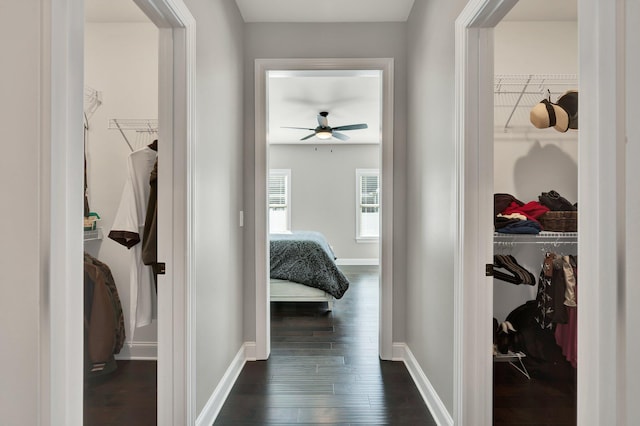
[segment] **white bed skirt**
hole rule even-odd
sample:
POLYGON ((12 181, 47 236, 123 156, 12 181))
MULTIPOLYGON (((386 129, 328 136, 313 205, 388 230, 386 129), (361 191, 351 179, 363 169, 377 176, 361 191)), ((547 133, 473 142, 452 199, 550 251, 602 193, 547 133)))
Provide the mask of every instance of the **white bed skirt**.
POLYGON ((322 290, 291 281, 275 279, 270 279, 270 300, 273 302, 328 302, 328 310, 332 310, 333 306, 334 297, 322 290))

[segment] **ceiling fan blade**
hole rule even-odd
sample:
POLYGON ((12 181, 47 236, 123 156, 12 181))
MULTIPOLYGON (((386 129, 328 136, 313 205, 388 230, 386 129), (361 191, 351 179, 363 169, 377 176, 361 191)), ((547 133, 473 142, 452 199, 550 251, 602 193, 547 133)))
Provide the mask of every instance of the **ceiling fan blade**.
POLYGON ((368 125, 364 123, 360 124, 356 124, 348 125, 333 127, 333 130, 348 130, 367 129, 368 125))
POLYGON ((291 127, 283 126, 280 128, 292 129, 296 129, 307 130, 312 131, 316 129, 311 128, 295 127, 291 127))
POLYGON ((316 133, 313 133, 300 139, 302 142, 302 140, 306 140, 316 135, 314 134, 316 133))
POLYGON ((340 140, 345 141, 351 138, 345 134, 340 133, 335 131, 333 131, 332 134, 332 136, 340 140))

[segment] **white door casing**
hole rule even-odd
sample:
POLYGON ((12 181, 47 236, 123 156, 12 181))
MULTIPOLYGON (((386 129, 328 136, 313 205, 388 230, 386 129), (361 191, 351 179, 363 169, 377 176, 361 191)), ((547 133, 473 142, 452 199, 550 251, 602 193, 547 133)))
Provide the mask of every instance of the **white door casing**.
POLYGON ((267 144, 266 140, 267 72, 271 70, 382 70, 382 109, 381 186, 383 197, 381 204, 380 274, 379 354, 381 359, 392 360, 393 302, 393 263, 393 123, 393 58, 357 58, 339 59, 333 58, 311 59, 297 59, 256 59, 255 64, 255 236, 256 359, 268 359, 270 352, 270 320, 268 254, 267 199, 267 144))
MULTIPOLYGON (((579 220, 580 300, 578 307, 578 380, 577 423, 581 425, 626 424, 625 410, 630 398, 624 391, 626 365, 630 362, 625 357, 625 323, 620 314, 624 312, 625 182, 624 64, 625 60, 624 16, 625 2, 600 2, 596 0, 578 0, 580 114, 579 149, 579 220)), ((454 423, 459 424, 491 425, 492 419, 491 332, 488 324, 492 316, 491 282, 482 276, 484 264, 491 259, 491 223, 486 216, 492 216, 492 175, 486 170, 493 170, 488 153, 492 153, 492 134, 484 123, 493 123, 491 89, 493 82, 493 29, 518 0, 471 0, 456 21, 456 157, 458 234, 456 251, 455 300, 455 344, 454 423)))
POLYGON ((484 265, 492 258, 493 138, 493 28, 518 0, 506 2, 485 0, 470 2, 456 21, 455 89, 456 93, 456 201, 457 233, 454 266, 454 410, 453 414, 454 424, 474 424, 488 426, 492 424, 492 333, 493 301, 492 278, 484 276, 484 265))
POLYGON ((158 425, 194 424, 197 415, 195 404, 195 292, 192 280, 194 252, 193 235, 194 176, 193 169, 195 145, 195 20, 181 0, 134 0, 159 29, 159 101, 158 212, 158 260, 166 263, 166 275, 158 275, 158 336, 157 413, 158 425))
MULTIPOLYGON (((43 147, 47 146, 46 138, 50 135, 50 192, 43 190, 43 202, 49 204, 51 211, 49 229, 50 260, 49 287, 56 296, 44 301, 42 326, 46 331, 42 333, 41 424, 82 425, 83 383, 81 366, 83 362, 82 301, 82 230, 81 223, 83 151, 82 132, 84 9, 83 0, 49 0, 43 2, 43 64, 42 75, 43 93, 50 94, 49 105, 43 103, 42 120, 43 147)), ((158 259, 167 263, 167 274, 158 281, 158 421, 160 425, 193 424, 195 417, 195 394, 193 332, 192 254, 193 248, 191 235, 193 198, 192 163, 195 132, 195 21, 181 0, 133 0, 160 29, 159 82, 159 152, 158 207, 161 211, 158 230, 158 259)))

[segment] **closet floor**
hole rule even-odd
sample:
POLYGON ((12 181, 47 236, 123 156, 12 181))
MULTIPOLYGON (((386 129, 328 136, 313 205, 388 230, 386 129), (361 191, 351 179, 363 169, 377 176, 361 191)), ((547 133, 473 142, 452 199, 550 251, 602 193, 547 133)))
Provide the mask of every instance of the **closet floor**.
POLYGON ((155 426, 157 415, 157 378, 157 363, 153 361, 117 361, 117 369, 113 372, 104 376, 85 380, 84 389, 84 426, 155 426))
POLYGON ((378 276, 376 267, 340 267, 352 283, 343 298, 335 302, 333 312, 327 312, 325 303, 271 303, 271 355, 268 361, 247 362, 216 420, 215 425, 259 425, 312 424, 335 425, 436 425, 403 363, 378 360, 378 276))
POLYGON ((515 425, 543 426, 547 425, 562 426, 576 426, 577 418, 575 370, 567 363, 562 370, 562 377, 554 378, 534 378, 528 379, 508 363, 494 363, 494 401, 493 422, 494 426, 515 425))

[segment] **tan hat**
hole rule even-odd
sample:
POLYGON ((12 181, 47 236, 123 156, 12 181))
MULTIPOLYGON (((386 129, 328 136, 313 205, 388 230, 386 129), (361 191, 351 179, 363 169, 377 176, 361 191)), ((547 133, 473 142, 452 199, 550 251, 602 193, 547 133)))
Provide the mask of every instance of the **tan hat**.
POLYGON ((569 116, 565 110, 560 106, 545 99, 533 107, 530 112, 530 122, 537 128, 542 129, 552 127, 560 132, 566 132, 569 128, 569 116))

